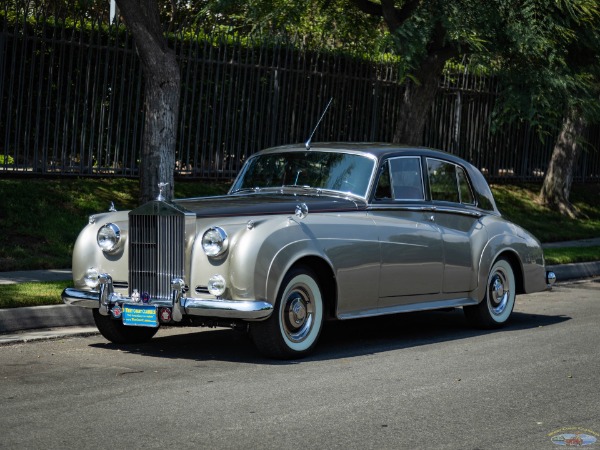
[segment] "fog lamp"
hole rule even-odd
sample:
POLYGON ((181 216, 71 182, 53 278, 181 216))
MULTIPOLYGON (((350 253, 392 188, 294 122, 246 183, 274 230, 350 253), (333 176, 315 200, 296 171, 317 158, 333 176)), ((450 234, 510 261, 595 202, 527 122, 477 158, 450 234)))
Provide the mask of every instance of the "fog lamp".
POLYGON ((84 276, 84 281, 87 287, 94 289, 98 286, 99 282, 99 272, 97 269, 92 267, 87 270, 84 276))
POLYGON ((209 279, 208 284, 208 290, 210 294, 219 297, 225 292, 226 288, 226 283, 224 277, 220 275, 214 275, 209 279))

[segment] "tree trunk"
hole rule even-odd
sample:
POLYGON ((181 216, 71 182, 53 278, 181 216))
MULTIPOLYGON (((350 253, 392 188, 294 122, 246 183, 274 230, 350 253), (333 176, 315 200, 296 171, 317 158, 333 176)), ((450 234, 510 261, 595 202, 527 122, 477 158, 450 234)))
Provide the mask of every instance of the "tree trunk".
POLYGON ((143 71, 145 84, 144 109, 145 116, 140 171, 140 201, 144 203, 157 197, 159 193, 158 183, 168 183, 163 194, 167 200, 173 197, 176 136, 180 95, 180 72, 174 51, 168 47, 160 21, 159 12, 156 0, 116 0, 127 27, 133 35, 143 71))
POLYGON ((573 171, 579 152, 579 141, 585 126, 585 122, 579 113, 572 109, 566 116, 563 122, 561 131, 555 144, 549 165, 540 194, 540 201, 547 206, 573 218, 578 217, 578 212, 574 206, 570 203, 569 198, 573 177, 573 171))
POLYGON ((403 101, 399 106, 399 113, 394 132, 393 142, 398 144, 415 145, 423 145, 424 127, 436 95, 446 61, 452 57, 454 53, 451 48, 429 54, 424 60, 415 74, 416 81, 409 80, 406 85, 403 101))
MULTIPOLYGON (((427 44, 426 55, 415 72, 411 72, 412 78, 406 84, 402 102, 398 107, 398 118, 395 125, 393 143, 418 146, 423 144, 424 126, 438 90, 439 83, 446 61, 458 55, 458 49, 451 42, 444 22, 439 16, 433 23, 432 33, 427 44)), ((352 4, 365 13, 374 16, 383 18, 391 34, 394 35, 404 23, 412 17, 419 8, 430 9, 430 13, 435 16, 436 2, 423 2, 419 0, 404 0, 399 8, 394 0, 383 0, 376 2, 369 0, 351 0, 352 4)), ((397 47, 400 51, 400 41, 397 47)))

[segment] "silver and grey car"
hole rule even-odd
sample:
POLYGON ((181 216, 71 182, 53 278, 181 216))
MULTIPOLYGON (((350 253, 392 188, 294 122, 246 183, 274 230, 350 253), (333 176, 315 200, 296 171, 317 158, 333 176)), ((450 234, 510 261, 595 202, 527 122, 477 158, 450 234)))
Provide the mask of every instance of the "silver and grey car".
POLYGON ((517 294, 546 290, 554 281, 554 274, 546 272, 541 244, 530 233, 501 217, 485 178, 472 164, 449 154, 429 149, 378 144, 330 143, 276 147, 254 154, 246 162, 227 195, 166 201, 161 197, 130 211, 114 211, 93 215, 77 239, 73 257, 74 288, 67 288, 62 295, 64 303, 90 308, 100 333, 113 343, 126 344, 149 340, 161 325, 230 326, 248 330, 259 351, 271 358, 297 358, 314 350, 325 320, 343 320, 413 311, 462 307, 468 322, 477 327, 494 328, 509 322, 517 294))

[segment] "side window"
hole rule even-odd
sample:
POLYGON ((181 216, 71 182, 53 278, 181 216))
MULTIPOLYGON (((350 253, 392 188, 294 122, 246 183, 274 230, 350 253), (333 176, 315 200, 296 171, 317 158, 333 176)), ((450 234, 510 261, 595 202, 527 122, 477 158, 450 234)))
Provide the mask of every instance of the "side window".
POLYGON ((424 200, 424 195, 420 157, 397 157, 389 160, 390 165, 391 181, 394 200, 424 200))
POLYGON ((456 166, 453 164, 433 159, 427 159, 428 174, 432 200, 460 203, 456 172, 456 166))
POLYGON ((472 192, 465 172, 462 168, 457 166, 457 176, 459 188, 460 198, 461 203, 469 205, 474 205, 475 203, 474 197, 472 192))
POLYGON ((380 176, 378 182, 377 187, 375 193, 375 200, 392 199, 390 178, 389 171, 389 166, 387 162, 385 162, 380 176))

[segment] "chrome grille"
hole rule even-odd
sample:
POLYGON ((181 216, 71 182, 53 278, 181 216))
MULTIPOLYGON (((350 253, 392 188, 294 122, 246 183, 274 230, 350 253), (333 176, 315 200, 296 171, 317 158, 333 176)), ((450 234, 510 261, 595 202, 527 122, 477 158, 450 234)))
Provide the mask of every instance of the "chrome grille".
MULTIPOLYGON (((165 204, 156 203, 153 214, 131 212, 129 216, 129 278, 130 296, 135 288, 141 294, 146 291, 150 296, 151 301, 171 301, 171 283, 174 278, 184 278, 184 270, 185 216, 178 211, 165 209, 165 204)), ((146 212, 149 208, 139 209, 146 212)))

